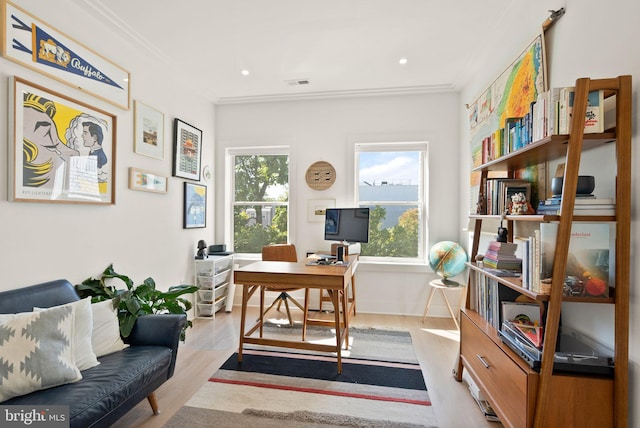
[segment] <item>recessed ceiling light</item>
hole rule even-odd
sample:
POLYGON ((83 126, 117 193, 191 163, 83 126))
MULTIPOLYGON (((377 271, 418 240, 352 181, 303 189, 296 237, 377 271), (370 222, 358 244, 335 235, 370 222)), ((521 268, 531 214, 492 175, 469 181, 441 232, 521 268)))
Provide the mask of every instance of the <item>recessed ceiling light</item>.
POLYGON ((399 64, 402 65, 406 65, 408 63, 408 59, 405 57, 403 57, 399 59, 399 64))
POLYGON ((248 69, 243 69, 242 68, 241 73, 243 76, 248 76, 250 73, 248 69))

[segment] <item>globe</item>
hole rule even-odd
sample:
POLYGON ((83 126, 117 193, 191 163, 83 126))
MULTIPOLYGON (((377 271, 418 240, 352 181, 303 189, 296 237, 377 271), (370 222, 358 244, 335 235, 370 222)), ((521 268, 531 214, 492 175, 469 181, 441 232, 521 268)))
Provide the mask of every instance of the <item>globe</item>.
POLYGON ((442 241, 433 245, 429 253, 429 263, 434 272, 445 280, 448 278, 453 277, 463 272, 465 268, 465 264, 468 260, 467 255, 463 247, 458 243, 450 241, 442 241))

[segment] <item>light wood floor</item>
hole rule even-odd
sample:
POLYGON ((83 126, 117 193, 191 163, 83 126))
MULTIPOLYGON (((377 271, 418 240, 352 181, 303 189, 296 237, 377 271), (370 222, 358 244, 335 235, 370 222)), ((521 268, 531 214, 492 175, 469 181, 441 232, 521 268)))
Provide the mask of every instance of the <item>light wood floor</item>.
MULTIPOLYGON (((374 327, 409 331, 412 336, 416 355, 421 364, 425 380, 440 428, 500 428, 500 424, 487 421, 481 413, 464 383, 456 382, 452 375, 459 347, 459 334, 452 320, 447 318, 427 318, 423 325, 420 317, 362 314, 358 313, 352 320, 351 325, 355 327, 374 327)), ((188 330, 186 342, 180 345, 175 375, 155 392, 162 413, 154 417, 147 401, 143 401, 113 426, 119 428, 131 428, 136 427, 149 428, 162 427, 222 364, 238 348, 240 309, 235 307, 231 313, 218 312, 215 319, 209 320, 195 319, 193 328, 188 330)), ((256 308, 250 308, 249 320, 257 314, 256 308)))

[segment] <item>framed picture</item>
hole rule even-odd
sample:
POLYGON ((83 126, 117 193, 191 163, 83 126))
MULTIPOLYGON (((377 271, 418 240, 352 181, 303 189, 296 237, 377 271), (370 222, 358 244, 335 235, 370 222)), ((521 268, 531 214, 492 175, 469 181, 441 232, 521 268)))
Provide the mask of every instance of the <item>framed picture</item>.
POLYGON ((146 171, 131 167, 129 169, 129 189, 159 193, 167 193, 168 179, 167 177, 162 176, 146 171))
POLYGON ((326 208, 335 208, 335 199, 309 199, 308 202, 308 222, 324 222, 325 220, 326 208))
POLYGON ((126 110, 130 109, 130 73, 124 69, 14 4, 8 1, 1 3, 4 8, 2 15, 3 39, 2 53, 4 57, 14 62, 38 72, 126 110))
POLYGON ((158 159, 164 159, 164 114, 136 100, 134 103, 134 151, 139 154, 158 159))
POLYGON ((201 172, 202 140, 202 131, 194 126, 188 124, 181 120, 176 118, 174 121, 174 143, 173 154, 174 158, 173 163, 173 176, 199 181, 201 172))
POLYGON ((82 102, 14 76, 10 78, 9 91, 10 106, 9 131, 10 137, 8 163, 10 181, 8 194, 11 201, 115 204, 116 116, 82 102))
POLYGON ((186 182, 184 182, 184 214, 183 229, 202 228, 206 227, 206 199, 207 187, 203 185, 186 182))

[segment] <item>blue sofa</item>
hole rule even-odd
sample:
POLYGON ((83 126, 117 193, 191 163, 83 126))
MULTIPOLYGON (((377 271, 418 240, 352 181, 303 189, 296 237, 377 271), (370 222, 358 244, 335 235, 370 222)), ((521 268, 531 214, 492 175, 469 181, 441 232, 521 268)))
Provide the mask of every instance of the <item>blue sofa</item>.
MULTIPOLYGON (((186 321, 186 315, 166 314, 144 315, 138 319, 130 336, 124 341, 131 346, 120 351, 98 358, 101 364, 81 372, 82 380, 12 398, 0 404, 3 405, 46 405, 69 406, 70 427, 86 428, 91 427, 108 427, 124 415, 144 398, 148 399, 154 414, 159 413, 154 391, 173 375, 176 361, 180 333, 186 321)), ((65 304, 80 299, 75 289, 68 280, 56 280, 23 288, 0 292, 0 313, 31 312, 35 306, 45 308, 65 304)))

